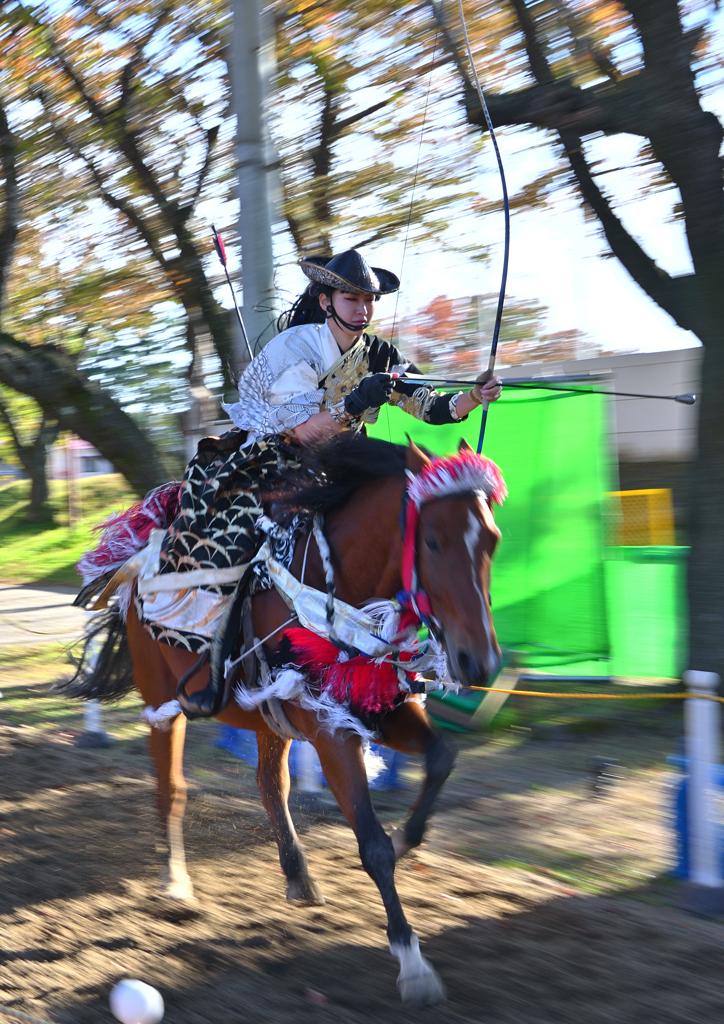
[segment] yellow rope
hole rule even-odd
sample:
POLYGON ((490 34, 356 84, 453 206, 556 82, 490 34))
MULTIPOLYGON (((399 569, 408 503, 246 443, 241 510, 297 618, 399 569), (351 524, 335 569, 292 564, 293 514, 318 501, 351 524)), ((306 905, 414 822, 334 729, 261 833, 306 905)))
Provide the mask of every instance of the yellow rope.
POLYGON ((674 700, 695 699, 701 699, 724 703, 724 697, 715 695, 694 693, 665 693, 629 694, 577 693, 566 693, 512 689, 505 689, 494 687, 471 686, 469 689, 488 692, 495 692, 505 694, 514 694, 523 696, 544 697, 556 699, 646 700, 653 699, 670 699, 674 700))

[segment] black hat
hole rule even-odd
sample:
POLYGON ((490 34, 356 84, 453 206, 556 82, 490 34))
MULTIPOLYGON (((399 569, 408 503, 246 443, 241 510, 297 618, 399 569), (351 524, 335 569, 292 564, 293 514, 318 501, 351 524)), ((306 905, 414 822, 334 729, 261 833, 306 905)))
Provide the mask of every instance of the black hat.
POLYGON ((380 295, 392 293, 398 290, 400 283, 396 275, 386 270, 375 267, 370 267, 362 255, 353 248, 333 257, 311 256, 300 260, 299 264, 305 275, 313 282, 336 289, 380 295))

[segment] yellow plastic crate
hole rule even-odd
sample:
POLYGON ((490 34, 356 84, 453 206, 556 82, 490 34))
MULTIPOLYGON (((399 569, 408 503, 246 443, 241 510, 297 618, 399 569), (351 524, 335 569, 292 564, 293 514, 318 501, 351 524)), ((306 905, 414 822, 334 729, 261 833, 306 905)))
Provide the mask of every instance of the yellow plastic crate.
POLYGON ((670 488, 661 488, 612 492, 612 496, 618 500, 620 511, 617 534, 617 544, 625 546, 676 545, 672 493, 670 488))

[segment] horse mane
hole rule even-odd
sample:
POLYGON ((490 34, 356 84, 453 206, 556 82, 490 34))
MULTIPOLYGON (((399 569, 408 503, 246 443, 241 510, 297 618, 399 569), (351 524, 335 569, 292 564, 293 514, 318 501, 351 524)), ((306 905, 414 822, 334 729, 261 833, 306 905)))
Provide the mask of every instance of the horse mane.
POLYGON ((288 487, 274 495, 274 500, 294 509, 325 515, 348 500, 352 495, 366 485, 381 479, 404 476, 407 468, 407 447, 349 431, 344 431, 304 451, 302 468, 288 478, 288 487))

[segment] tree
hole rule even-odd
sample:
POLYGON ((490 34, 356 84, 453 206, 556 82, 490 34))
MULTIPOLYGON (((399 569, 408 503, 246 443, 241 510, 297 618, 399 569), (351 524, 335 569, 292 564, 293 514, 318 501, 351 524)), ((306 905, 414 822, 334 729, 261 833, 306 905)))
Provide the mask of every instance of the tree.
MULTIPOLYGON (((373 4, 354 9, 340 5, 277 4, 276 8, 278 71, 271 114, 275 141, 280 155, 284 215, 298 254, 333 251, 352 245, 362 248, 409 233, 415 245, 431 240, 454 249, 459 243, 447 234, 449 218, 476 198, 470 182, 475 169, 471 151, 456 145, 461 128, 450 129, 446 147, 408 145, 424 129, 429 138, 438 115, 429 102, 428 78, 410 78, 402 65, 396 67, 380 50, 373 4)), ((487 247, 478 240, 473 246, 477 256, 484 256, 487 247)), ((394 48, 396 39, 390 35, 385 42, 394 48)))
MULTIPOLYGON (((400 345, 406 356, 413 359, 422 370, 464 379, 474 378, 483 368, 484 359, 481 354, 489 349, 498 295, 450 298, 438 295, 425 307, 396 325, 400 345)), ((546 332, 547 308, 539 303, 507 296, 506 311, 499 338, 498 366, 581 358, 604 353, 581 332, 576 330, 546 332)), ((390 335, 392 322, 381 325, 381 332, 390 335)))
MULTIPOLYGON (((493 124, 539 128, 555 143, 568 172, 559 167, 546 184, 565 178, 574 184, 589 214, 597 220, 609 248, 639 286, 684 329, 694 332, 705 347, 699 426, 699 455, 692 478, 690 584, 690 666, 724 673, 724 581, 718 568, 724 560, 724 531, 721 514, 724 492, 724 293, 724 198, 720 150, 724 133, 717 117, 707 109, 702 94, 715 55, 710 55, 704 8, 679 6, 675 0, 625 0, 607 5, 599 0, 506 0, 478 7, 469 27, 480 66, 490 69, 498 90, 488 95, 493 124), (679 197, 674 210, 684 224, 694 272, 676 276, 666 273, 628 229, 613 197, 604 188, 601 168, 591 155, 595 143, 623 132, 641 140, 640 163, 649 170, 649 188, 676 188, 679 197), (514 87, 499 90, 510 75, 514 87)), ((443 35, 446 52, 456 72, 467 122, 487 130, 463 51, 459 28, 437 0, 430 5, 431 18, 443 35)))
MULTIPOLYGON (((215 299, 208 227, 198 209, 209 198, 228 203, 233 194, 233 126, 228 107, 228 83, 225 66, 228 12, 221 0, 134 0, 117 11, 97 0, 87 0, 59 11, 51 4, 5 4, 0 29, 16 132, 32 170, 23 181, 24 226, 3 319, 6 331, 33 344, 22 356, 26 367, 46 341, 77 358, 77 368, 110 389, 123 406, 134 405, 127 388, 114 382, 109 351, 125 331, 146 339, 155 331, 154 305, 174 300, 185 312, 182 336, 189 352, 188 394, 203 393, 209 372, 207 354, 212 345, 225 371, 232 359, 228 312, 215 299)), ((304 117, 277 116, 277 140, 282 156, 285 211, 298 254, 346 237, 344 244, 366 244, 411 228, 415 238, 439 236, 447 226, 443 206, 471 202, 472 159, 397 157, 394 149, 420 114, 404 112, 400 88, 374 103, 360 105, 348 76, 374 65, 365 49, 374 29, 362 40, 352 17, 344 9, 315 12, 300 2, 277 10, 281 56, 276 107, 286 111, 302 85, 304 117), (345 14, 339 40, 324 33, 330 17, 338 18, 345 14), (364 140, 365 159, 346 160, 348 149, 364 140), (413 177, 417 185, 413 211, 408 198, 413 177), (384 108, 384 119, 369 121, 384 108)), ((388 92, 388 66, 375 70, 375 81, 388 92)), ((5 377, 7 386, 22 387, 22 380, 5 377)), ((7 374, 17 362, 8 356, 3 365, 7 374)))
POLYGON ((223 366, 233 362, 229 316, 214 297, 205 262, 211 246, 208 230, 200 237, 194 218, 209 182, 230 172, 215 160, 221 129, 228 117, 219 26, 226 19, 221 4, 164 0, 136 0, 117 10, 92 0, 57 11, 52 5, 12 3, 5 6, 5 48, 23 129, 37 158, 53 156, 71 194, 58 201, 77 219, 88 213, 94 199, 100 200, 108 211, 102 223, 84 239, 67 230, 91 286, 99 285, 94 257, 100 255, 109 270, 108 253, 97 252, 105 234, 111 235, 117 275, 155 292, 156 301, 174 297, 187 312, 190 377, 194 379, 206 337, 210 336, 223 366))
MULTIPOLYGON (((95 445, 142 494, 171 475, 154 445, 111 397, 96 385, 78 368, 77 357, 53 344, 33 346, 0 330, 0 383, 35 400, 42 409, 40 428, 32 442, 26 444, 6 402, 0 409, 0 417, 14 444, 18 456, 32 478, 31 516, 40 517, 47 497, 45 466, 48 447, 59 429, 71 430, 95 445)), ((9 124, 5 106, 0 97, 0 215, 0 241, 0 308, 2 312, 21 223, 22 174, 19 169, 19 143, 9 124)))

